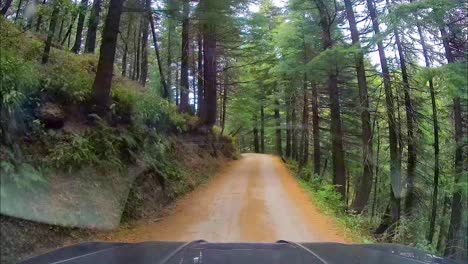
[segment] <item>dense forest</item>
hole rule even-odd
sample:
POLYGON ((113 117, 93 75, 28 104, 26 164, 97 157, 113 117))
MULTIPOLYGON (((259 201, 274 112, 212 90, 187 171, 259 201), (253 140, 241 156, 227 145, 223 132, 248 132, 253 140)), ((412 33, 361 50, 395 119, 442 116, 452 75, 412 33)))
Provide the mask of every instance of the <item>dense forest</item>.
MULTIPOLYGON (((16 152, 12 130, 15 108, 33 85, 49 89, 60 76, 38 81, 32 78, 31 59, 43 65, 55 65, 54 52, 61 51, 78 54, 81 59, 75 67, 89 67, 93 80, 66 80, 72 101, 81 103, 87 110, 111 125, 125 121, 125 114, 116 122, 116 112, 122 111, 121 106, 131 96, 121 86, 138 84, 138 89, 148 91, 141 99, 145 112, 137 113, 145 123, 158 122, 152 107, 177 109, 181 116, 173 117, 203 133, 214 132, 234 138, 241 152, 271 153, 281 156, 311 188, 331 191, 339 198, 336 206, 376 240, 411 245, 442 255, 461 259, 467 256, 468 133, 467 28, 467 5, 463 0, 292 0, 287 1, 253 0, 6 0, 1 3, 2 27, 14 27, 13 35, 2 34, 1 76, 2 145, 12 148, 13 157, 16 152), (21 46, 14 34, 31 35, 41 40, 33 48, 40 51, 39 59, 19 47, 15 52, 6 46, 21 46)), ((53 74, 62 74, 59 68, 53 74)))

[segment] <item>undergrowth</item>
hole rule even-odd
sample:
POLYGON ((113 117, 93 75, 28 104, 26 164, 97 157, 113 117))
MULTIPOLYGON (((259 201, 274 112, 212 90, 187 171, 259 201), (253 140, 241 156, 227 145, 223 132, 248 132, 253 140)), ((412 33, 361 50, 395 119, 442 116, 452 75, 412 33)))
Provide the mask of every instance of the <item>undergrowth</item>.
POLYGON ((324 179, 317 175, 312 174, 312 168, 308 167, 299 168, 299 167, 295 162, 288 161, 289 168, 295 173, 299 184, 307 193, 314 204, 325 214, 333 217, 339 226, 343 231, 343 235, 354 243, 373 243, 375 240, 370 232, 372 225, 368 218, 360 216, 361 215, 348 214, 346 210, 346 205, 340 193, 335 191, 335 187, 331 184, 326 182, 324 179))

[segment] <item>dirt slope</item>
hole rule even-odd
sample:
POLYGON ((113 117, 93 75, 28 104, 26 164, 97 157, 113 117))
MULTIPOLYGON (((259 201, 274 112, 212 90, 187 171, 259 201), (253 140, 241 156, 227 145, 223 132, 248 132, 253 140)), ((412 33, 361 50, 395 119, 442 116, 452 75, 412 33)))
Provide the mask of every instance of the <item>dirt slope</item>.
POLYGON ((212 181, 186 196, 177 202, 174 209, 161 219, 147 219, 132 227, 123 227, 104 235, 99 239, 111 241, 122 241, 133 242, 151 240, 162 240, 185 241, 199 239, 221 242, 246 241, 259 241, 272 242, 279 239, 284 239, 294 241, 308 241, 313 242, 328 241, 346 243, 345 239, 340 235, 331 218, 320 213, 309 199, 306 193, 300 188, 279 159, 273 156, 256 154, 244 154, 241 159, 227 164, 212 181))

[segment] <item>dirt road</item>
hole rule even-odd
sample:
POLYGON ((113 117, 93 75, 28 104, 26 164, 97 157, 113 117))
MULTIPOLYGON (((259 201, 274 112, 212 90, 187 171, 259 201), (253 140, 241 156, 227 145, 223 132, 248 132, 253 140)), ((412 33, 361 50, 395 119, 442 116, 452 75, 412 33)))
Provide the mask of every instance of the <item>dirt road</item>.
POLYGON ((190 193, 177 202, 174 210, 158 221, 146 221, 130 228, 123 228, 106 235, 105 240, 133 242, 151 240, 161 240, 184 241, 203 239, 214 242, 253 241, 273 242, 280 239, 302 242, 302 241, 317 242, 321 241, 346 242, 334 225, 333 219, 322 214, 316 209, 305 192, 297 183, 279 159, 270 155, 250 154, 244 154, 240 160, 234 161, 222 168, 218 175, 207 184, 190 193))

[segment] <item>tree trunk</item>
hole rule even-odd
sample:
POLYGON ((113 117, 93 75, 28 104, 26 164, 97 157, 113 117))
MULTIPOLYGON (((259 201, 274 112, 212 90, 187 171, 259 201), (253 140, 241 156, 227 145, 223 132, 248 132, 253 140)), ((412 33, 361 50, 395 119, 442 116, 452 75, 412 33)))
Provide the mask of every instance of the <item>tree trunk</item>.
POLYGON ((291 130, 291 98, 289 97, 287 98, 286 99, 286 140, 285 155, 286 159, 290 159, 292 157, 292 153, 291 148, 292 148, 291 143, 292 139, 291 130))
POLYGON ((94 0, 93 3, 92 8, 89 19, 88 20, 88 27, 87 34, 84 51, 86 53, 93 53, 95 52, 96 40, 97 33, 100 17, 101 5, 101 1, 103 0, 94 0))
POLYGON ((180 98, 179 110, 186 113, 190 112, 189 97, 189 81, 188 77, 189 63, 189 49, 190 45, 189 36, 189 10, 190 6, 189 4, 189 0, 183 0, 183 10, 182 31, 181 36, 182 40, 181 47, 182 45, 181 56, 181 68, 180 89, 181 93, 180 98))
POLYGON ((141 40, 142 22, 140 18, 140 20, 138 29, 136 32, 136 38, 137 42, 135 47, 136 49, 136 53, 135 64, 134 66, 136 70, 135 71, 135 76, 134 80, 139 80, 140 76, 140 60, 141 52, 140 54, 141 40))
POLYGON ((177 106, 179 105, 180 101, 180 96, 179 77, 179 65, 177 61, 175 64, 175 97, 175 102, 177 106))
MULTIPOLYGON (((70 43, 70 38, 73 26, 75 22, 77 15, 77 14, 78 13, 74 12, 71 19, 70 24, 67 30, 63 39, 60 44, 63 46, 67 40, 68 38, 68 43, 69 41, 70 43)), ((69 47, 69 43, 68 44, 69 47)))
MULTIPOLYGON (((384 215, 381 226, 378 230, 385 232, 388 227, 394 227, 400 218, 400 208, 401 186, 401 156, 398 147, 397 127, 394 112, 393 94, 392 93, 390 75, 383 43, 381 39, 378 39, 377 44, 382 72, 385 95, 389 134, 390 164, 391 189, 390 192, 390 204, 391 210, 386 210, 392 215, 384 215)), ((380 35, 380 28, 373 0, 366 0, 370 17, 371 17, 374 34, 378 36, 380 35)))
MULTIPOLYGON (((170 92, 169 95, 171 99, 172 97, 172 35, 175 28, 173 21, 171 17, 170 18, 171 14, 170 13, 167 19, 168 19, 168 28, 167 49, 167 63, 166 61, 167 67, 166 71, 167 81, 167 86, 170 92)), ((173 7, 169 6, 169 10, 173 7)), ((171 1, 167 2, 170 3, 171 1)))
POLYGON ((258 128, 256 127, 254 127, 253 132, 254 139, 253 141, 254 145, 254 149, 255 153, 259 153, 260 152, 259 143, 259 139, 258 128))
MULTIPOLYGON (((336 70, 334 70, 328 74, 328 90, 330 103, 331 119, 332 156, 333 168, 333 183, 336 187, 336 190, 345 198, 346 176, 343 145, 343 136, 341 120, 340 99, 338 84, 337 74, 336 70)), ((332 48, 333 44, 331 29, 331 23, 328 9, 323 0, 315 0, 320 16, 320 23, 322 30, 322 35, 323 49, 326 50, 332 48)))
POLYGON ((376 163, 375 169, 375 173, 373 189, 373 199, 371 213, 371 219, 374 217, 375 213, 375 208, 377 204, 378 190, 379 192, 378 183, 379 174, 380 162, 380 149, 381 143, 380 132, 380 128, 378 124, 377 125, 377 147, 376 160, 375 165, 376 163))
POLYGON ((197 83, 198 91, 197 98, 198 96, 197 107, 197 115, 200 119, 204 116, 205 104, 203 74, 203 42, 202 35, 198 33, 197 40, 197 53, 198 51, 197 58, 197 83))
POLYGON ((20 14, 23 1, 21 0, 18 1, 17 9, 16 9, 14 21, 16 22, 19 17, 19 13, 20 14))
MULTIPOLYGON (((141 62, 140 69, 141 67, 140 79, 140 83, 143 87, 147 84, 146 83, 148 76, 148 44, 149 28, 148 24, 149 24, 148 18, 149 17, 146 16, 142 17, 142 23, 143 23, 142 27, 141 48, 141 62)), ((151 8, 151 0, 145 0, 145 10, 146 12, 150 12, 151 8)))
MULTIPOLYGON (((435 224, 437 216, 438 200, 439 171, 440 167, 440 162, 439 155, 440 151, 439 144, 439 130, 437 110, 437 106, 435 96, 435 92, 432 78, 429 78, 429 88, 431 100, 434 141, 433 147, 434 149, 434 170, 433 183, 432 204, 430 220, 429 219, 430 224, 429 231, 427 235, 427 239, 431 245, 432 244, 435 231, 435 224)), ((431 63, 429 57, 428 51, 425 40, 419 20, 416 24, 422 48, 426 68, 431 68, 431 63)))
POLYGON ((405 56, 400 38, 399 32, 395 29, 394 32, 399 58, 402 75, 403 84, 404 92, 404 98, 406 115, 407 133, 407 149, 408 153, 407 168, 407 192, 405 200, 405 213, 408 217, 412 216, 413 211, 415 204, 414 183, 416 175, 416 166, 417 158, 415 146, 415 114, 413 109, 411 95, 408 73, 406 63, 405 56))
POLYGON ((440 219, 439 228, 439 233, 436 246, 437 252, 442 253, 443 253, 444 248, 443 247, 446 230, 446 225, 445 218, 447 214, 447 210, 449 206, 449 198, 446 196, 445 196, 443 201, 442 208, 442 213, 439 219, 440 219))
POLYGON ((276 97, 275 102, 274 116, 275 122, 275 126, 276 126, 275 130, 276 142, 275 146, 276 150, 276 154, 281 157, 282 157, 282 140, 281 129, 280 110, 280 103, 278 99, 276 97))
POLYGON ((155 28, 154 21, 152 14, 149 10, 148 14, 152 33, 153 43, 155 51, 158 66, 159 74, 160 79, 163 90, 163 98, 170 99, 170 92, 166 82, 165 79, 162 66, 162 62, 160 56, 160 54, 157 41, 157 37, 155 28))
POLYGON ((355 64, 359 90, 361 123, 362 143, 363 173, 362 178, 358 179, 353 201, 351 207, 356 213, 360 213, 364 208, 368 201, 372 186, 373 164, 372 134, 370 122, 368 91, 363 54, 361 47, 357 25, 351 0, 345 0, 346 12, 347 17, 350 27, 352 42, 358 49, 358 51, 355 56, 355 64))
POLYGON ((302 124, 302 148, 300 160, 300 164, 301 166, 305 166, 306 165, 308 161, 309 151, 309 115, 308 98, 307 93, 308 95, 307 84, 307 77, 305 73, 304 76, 304 80, 303 103, 302 124))
POLYGON ((77 54, 78 54, 81 48, 82 38, 82 33, 84 25, 84 23, 87 11, 88 0, 82 0, 80 4, 79 10, 78 21, 78 25, 77 25, 75 41, 71 51, 77 54))
POLYGON ((192 83, 191 83, 193 94, 193 105, 189 106, 191 107, 191 111, 194 115, 196 114, 196 110, 195 108, 198 103, 198 99, 197 94, 198 96, 198 91, 196 73, 197 69, 196 68, 196 57, 195 53, 196 47, 196 43, 194 39, 192 39, 191 42, 192 43, 191 48, 191 66, 190 73, 192 76, 192 83))
POLYGON ((296 94, 292 94, 291 105, 291 126, 290 130, 291 136, 291 155, 292 159, 297 161, 298 157, 297 144, 298 146, 297 137, 297 124, 296 105, 296 94))
POLYGON ((261 103, 260 114, 261 123, 260 134, 260 147, 261 153, 265 153, 265 116, 264 112, 263 99, 261 103))
POLYGON ((216 35, 213 24, 204 28, 203 35, 203 48, 204 54, 203 59, 204 72, 203 70, 204 78, 204 87, 205 111, 203 121, 204 126, 210 129, 214 125, 216 121, 217 105, 217 94, 216 85, 217 65, 216 42, 216 35))
POLYGON ((6 0, 4 3, 4 5, 0 11, 0 15, 5 16, 13 1, 11 0, 6 0))
POLYGON ((114 62, 117 42, 117 38, 119 31, 119 27, 124 0, 110 0, 108 12, 105 22, 103 32, 98 65, 95 79, 93 85, 93 96, 96 113, 108 120, 108 113, 110 102, 110 96, 114 62))
MULTIPOLYGON (((455 141, 456 145, 455 150, 455 171, 453 195, 451 206, 451 211, 450 222, 445 246, 444 255, 456 258, 461 258, 464 246, 460 245, 463 240, 463 235, 466 235, 466 232, 461 231, 463 206, 463 192, 462 187, 458 185, 463 182, 462 177, 466 177, 468 175, 464 168, 463 138, 465 134, 462 113, 461 99, 457 95, 453 100, 453 114, 455 130, 455 141)), ((443 45, 445 50, 445 55, 449 64, 455 62, 455 60, 449 45, 448 35, 444 27, 440 28, 443 41, 443 45)))
POLYGON ((122 60, 122 76, 124 76, 124 78, 127 74, 127 68, 128 64, 127 60, 128 54, 128 42, 130 37, 131 27, 132 23, 130 22, 127 27, 126 38, 124 42, 124 48, 122 60))
MULTIPOLYGON (((39 13, 39 14, 36 25, 35 31, 38 32, 40 31, 42 23, 42 19, 43 19, 42 13, 39 13)), ((42 2, 42 6, 45 5, 47 0, 43 0, 42 2)), ((38 8, 40 8, 39 6, 38 8)))
POLYGON ((61 20, 58 34, 57 39, 60 41, 62 38, 63 29, 64 25, 65 19, 67 16, 68 12, 66 12, 62 18, 61 20))
POLYGON ((461 177, 467 177, 467 173, 464 170, 463 166, 464 161, 463 152, 463 136, 464 136, 461 104, 459 96, 453 99, 453 110, 455 129, 455 139, 456 143, 455 158, 455 169, 454 186, 451 207, 451 213, 446 245, 444 253, 444 256, 449 256, 457 259, 461 259, 464 246, 462 245, 463 237, 467 233, 461 230, 462 224, 463 202, 464 202, 463 195, 463 190, 460 184, 464 182, 461 177))
POLYGON ((58 18, 58 16, 60 8, 60 4, 58 0, 54 0, 53 5, 53 10, 51 16, 48 32, 48 33, 45 45, 42 57, 42 64, 46 64, 48 61, 52 43, 58 18))
POLYGON ((227 102, 228 94, 227 96, 228 90, 228 84, 227 86, 228 79, 227 72, 225 72, 224 75, 223 93, 222 98, 222 104, 221 123, 221 135, 223 135, 225 127, 226 119, 227 102))
POLYGON ((313 85, 312 88, 312 99, 311 97, 312 105, 312 112, 313 146, 313 156, 314 174, 316 175, 320 175, 321 165, 321 159, 320 136, 320 131, 319 124, 320 120, 319 113, 318 102, 319 100, 318 85, 313 85))

